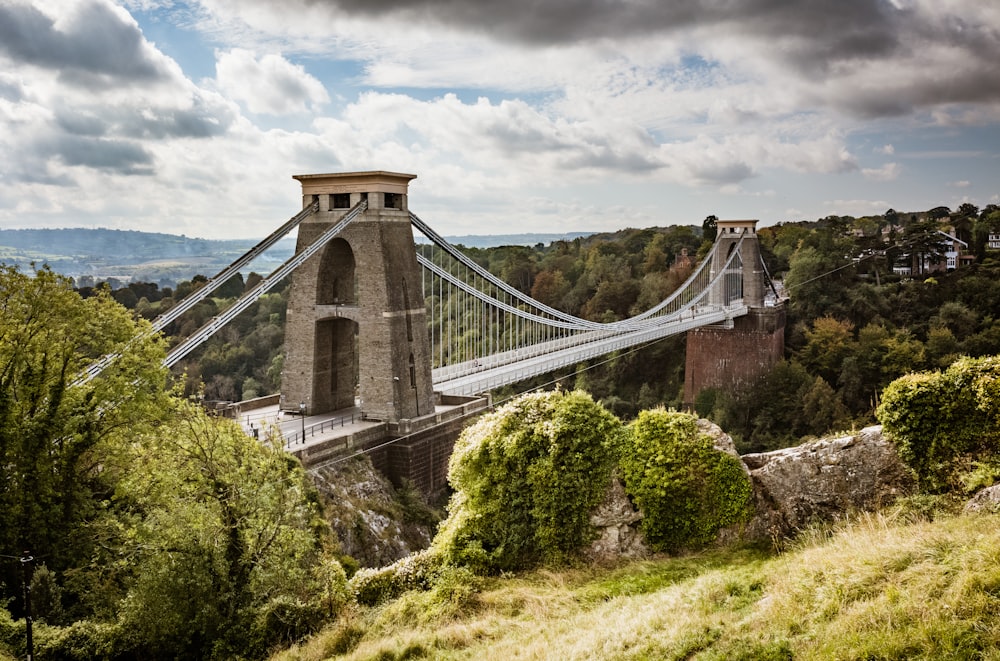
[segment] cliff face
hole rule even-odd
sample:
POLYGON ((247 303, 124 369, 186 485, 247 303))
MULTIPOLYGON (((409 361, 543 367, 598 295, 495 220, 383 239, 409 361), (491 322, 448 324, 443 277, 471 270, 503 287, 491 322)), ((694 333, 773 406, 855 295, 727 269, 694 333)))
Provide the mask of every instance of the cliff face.
POLYGON ((362 567, 382 567, 428 546, 436 526, 432 513, 414 492, 401 495, 383 474, 374 468, 367 457, 360 457, 309 471, 314 483, 325 499, 328 519, 340 543, 342 552, 354 558, 362 567))

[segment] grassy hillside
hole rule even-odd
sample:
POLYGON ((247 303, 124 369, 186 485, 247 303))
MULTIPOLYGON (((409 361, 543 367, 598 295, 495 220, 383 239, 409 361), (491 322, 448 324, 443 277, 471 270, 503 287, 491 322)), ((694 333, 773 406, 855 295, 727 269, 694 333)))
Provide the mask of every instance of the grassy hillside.
POLYGON ((776 554, 756 549, 719 550, 686 557, 637 562, 610 569, 590 568, 539 572, 490 580, 480 585, 459 581, 428 593, 413 593, 376 608, 355 610, 311 641, 273 657, 273 661, 313 661, 330 658, 361 659, 839 659, 1000 659, 1000 515, 949 516, 933 521, 914 521, 895 510, 861 517, 849 523, 807 531, 793 547, 776 554))

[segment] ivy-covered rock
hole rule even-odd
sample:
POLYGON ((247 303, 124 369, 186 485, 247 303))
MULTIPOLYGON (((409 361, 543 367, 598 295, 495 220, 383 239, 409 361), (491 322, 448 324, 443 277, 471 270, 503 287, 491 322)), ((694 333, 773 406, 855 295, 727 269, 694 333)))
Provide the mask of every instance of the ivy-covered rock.
POLYGON ((433 544, 451 563, 485 573, 522 568, 542 562, 561 563, 578 552, 596 534, 588 515, 600 503, 613 468, 622 432, 621 422, 585 393, 557 391, 524 395, 483 417, 463 432, 450 459, 449 481, 456 492, 449 505, 449 514, 433 544))
POLYGON ((443 557, 432 549, 425 549, 400 559, 390 565, 380 568, 362 568, 349 580, 349 586, 359 604, 372 606, 392 600, 411 590, 429 590, 443 569, 443 557))
POLYGON ((885 390, 877 414, 887 433, 896 445, 903 461, 914 470, 923 488, 938 491, 957 487, 961 479, 960 474, 969 462, 993 457, 1000 445, 1000 355, 978 359, 962 358, 943 371, 910 374, 893 381, 885 390))
POLYGON ((752 485, 739 458, 715 448, 712 437, 700 431, 695 415, 661 409, 642 411, 628 429, 621 462, 627 491, 643 513, 642 528, 647 543, 654 549, 671 551, 704 545, 714 540, 720 529, 748 519, 752 511, 752 485))

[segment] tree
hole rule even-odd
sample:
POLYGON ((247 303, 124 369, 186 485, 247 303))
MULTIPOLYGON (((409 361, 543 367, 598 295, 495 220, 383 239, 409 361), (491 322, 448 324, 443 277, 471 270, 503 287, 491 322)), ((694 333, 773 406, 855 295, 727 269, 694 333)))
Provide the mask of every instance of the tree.
POLYGON ((836 382, 844 358, 853 351, 853 325, 849 322, 841 321, 829 316, 824 316, 814 321, 811 328, 805 331, 806 344, 799 353, 799 360, 812 373, 820 376, 828 382, 836 382))
POLYGON ((536 275, 531 291, 531 297, 547 305, 554 306, 558 306, 563 298, 569 291, 570 285, 561 271, 543 270, 536 275))
POLYGON ((706 217, 702 223, 703 239, 707 241, 714 242, 717 237, 717 226, 718 218, 714 215, 710 215, 706 217))
MULTIPOLYGON (((0 549, 30 550, 36 557, 43 557, 49 569, 59 575, 89 558, 91 537, 80 534, 82 527, 99 515, 94 496, 110 488, 101 467, 102 447, 120 434, 135 433, 155 423, 166 396, 163 344, 144 321, 137 321, 102 288, 85 300, 73 291, 71 281, 44 268, 27 275, 9 267, 0 267, 0 474, 0 549), (84 369, 105 355, 119 355, 98 377, 85 382, 78 380, 84 369)), ((3 563, 0 575, 0 599, 18 595, 19 578, 9 563, 3 563)), ((68 594, 70 602, 81 595, 68 594)))
POLYGON ((904 231, 901 248, 912 261, 918 274, 926 272, 928 264, 933 265, 943 262, 946 248, 936 220, 932 218, 910 224, 904 231))
POLYGON ((279 448, 248 438, 234 421, 208 417, 201 408, 179 400, 168 423, 140 437, 121 454, 123 476, 117 490, 116 507, 127 524, 116 544, 123 581, 131 585, 120 620, 138 643, 135 651, 143 658, 259 656, 277 641, 312 631, 347 601, 344 572, 330 555, 330 531, 320 516, 319 500, 302 467, 279 448), (286 619, 284 625, 272 622, 275 609, 286 619))
POLYGON ((645 248, 643 260, 641 268, 642 273, 647 274, 661 272, 667 269, 670 260, 669 249, 667 245, 667 236, 664 234, 656 234, 645 248))
POLYGON ((838 395, 828 383, 818 375, 809 389, 804 392, 802 399, 802 413, 807 427, 806 434, 819 435, 847 427, 850 421, 849 413, 838 395))
POLYGON ((955 229, 955 234, 957 238, 965 242, 971 246, 973 241, 973 236, 972 231, 979 214, 979 210, 976 205, 969 203, 962 203, 952 216, 952 222, 955 229))
POLYGON ((826 228, 804 235, 795 252, 789 260, 788 274, 784 280, 791 297, 792 308, 805 322, 827 314, 838 314, 848 291, 848 285, 854 281, 855 275, 850 256, 854 253, 854 246, 850 241, 826 228))
POLYGON ((238 272, 236 274, 224 282, 213 294, 220 298, 235 298, 240 296, 244 292, 245 286, 243 275, 238 272))

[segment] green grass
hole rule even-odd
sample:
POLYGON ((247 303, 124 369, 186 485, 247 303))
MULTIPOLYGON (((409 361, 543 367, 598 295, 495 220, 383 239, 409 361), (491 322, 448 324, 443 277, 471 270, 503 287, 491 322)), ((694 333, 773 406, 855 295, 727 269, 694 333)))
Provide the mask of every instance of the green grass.
POLYGON ((317 661, 321 659, 670 659, 715 660, 822 659, 853 660, 928 659, 1000 659, 1000 515, 946 517, 935 521, 909 522, 891 512, 860 516, 847 523, 811 531, 780 554, 744 549, 718 550, 690 556, 631 563, 617 567, 540 571, 488 580, 477 590, 443 590, 411 594, 374 609, 357 608, 307 643, 277 655, 273 661, 317 661))

